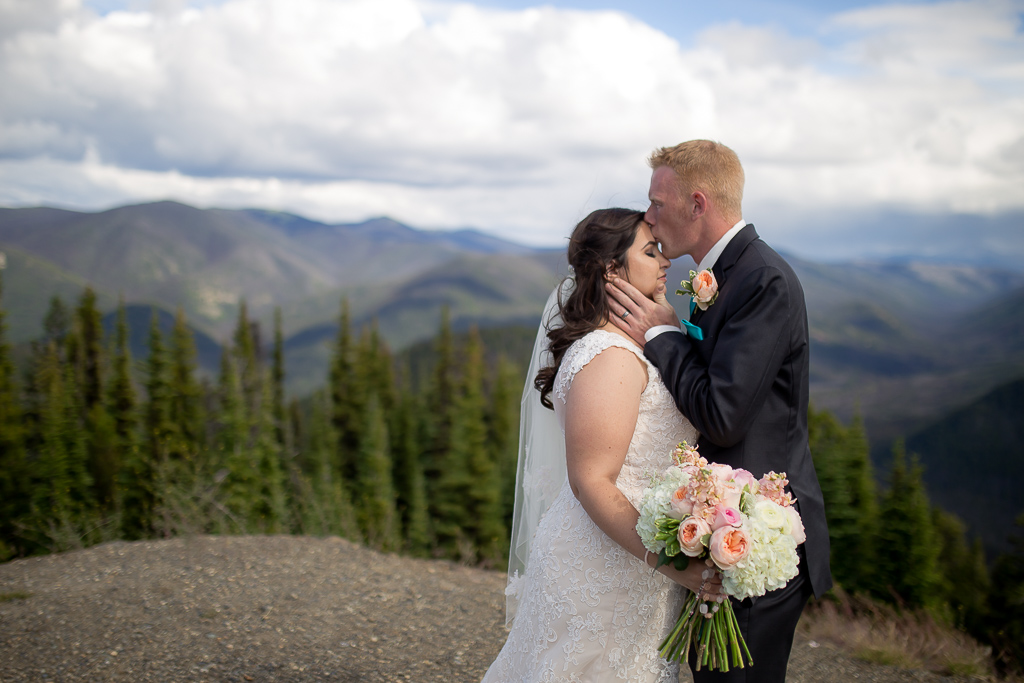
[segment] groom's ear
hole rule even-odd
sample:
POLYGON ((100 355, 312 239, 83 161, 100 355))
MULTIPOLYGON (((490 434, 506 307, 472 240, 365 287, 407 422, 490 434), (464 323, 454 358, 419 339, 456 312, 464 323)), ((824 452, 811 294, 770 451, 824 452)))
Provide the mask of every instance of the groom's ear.
POLYGON ((695 219, 707 212, 708 208, 708 199, 704 192, 698 190, 691 193, 691 198, 693 206, 691 217, 695 219))

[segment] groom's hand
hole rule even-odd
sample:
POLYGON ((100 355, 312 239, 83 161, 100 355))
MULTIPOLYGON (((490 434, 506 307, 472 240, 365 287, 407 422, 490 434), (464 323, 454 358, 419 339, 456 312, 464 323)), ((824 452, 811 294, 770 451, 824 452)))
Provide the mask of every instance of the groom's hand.
POLYGON ((650 328, 661 325, 671 325, 679 328, 679 321, 675 310, 667 300, 665 287, 662 283, 656 290, 653 301, 645 296, 628 282, 616 277, 606 284, 606 289, 612 322, 626 333, 642 348, 646 343, 645 334, 650 328))

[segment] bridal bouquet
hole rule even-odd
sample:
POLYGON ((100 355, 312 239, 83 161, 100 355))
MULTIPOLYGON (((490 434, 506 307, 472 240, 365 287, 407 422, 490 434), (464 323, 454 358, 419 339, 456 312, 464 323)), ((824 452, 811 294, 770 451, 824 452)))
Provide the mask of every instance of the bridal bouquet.
MULTIPOLYGON (((658 567, 669 563, 682 571, 693 558, 721 570, 726 593, 740 600, 782 587, 798 573, 797 545, 805 541, 804 528, 791 495, 784 490, 787 475, 770 472, 758 480, 749 471, 709 462, 684 441, 675 450, 674 463, 645 490, 636 529, 648 550, 658 554, 658 567)), ((728 599, 721 603, 700 601, 698 592, 690 594, 672 631, 658 649, 664 659, 687 660, 691 646, 696 649, 698 671, 703 666, 728 672, 730 665, 742 668, 753 663, 728 599)), ((704 573, 705 580, 711 576, 711 568, 704 573)))

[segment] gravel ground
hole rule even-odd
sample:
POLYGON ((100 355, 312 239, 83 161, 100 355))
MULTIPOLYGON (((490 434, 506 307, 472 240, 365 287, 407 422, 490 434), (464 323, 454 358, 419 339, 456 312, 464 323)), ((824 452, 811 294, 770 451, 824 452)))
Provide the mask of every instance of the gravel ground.
MULTIPOLYGON (((445 563, 379 554, 337 538, 263 537, 199 537, 129 543, 117 542, 73 552, 0 564, 0 681, 478 681, 504 642, 504 574, 445 563)), ((817 646, 798 636, 791 662, 789 680, 798 683, 856 680, 878 682, 953 681, 927 672, 902 670, 854 661, 827 645, 817 646)))

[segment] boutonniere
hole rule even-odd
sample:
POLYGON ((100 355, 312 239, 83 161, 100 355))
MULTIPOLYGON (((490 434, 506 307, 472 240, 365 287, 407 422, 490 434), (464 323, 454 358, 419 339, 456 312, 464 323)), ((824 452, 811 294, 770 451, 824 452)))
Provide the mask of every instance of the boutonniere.
POLYGON ((718 294, 718 284, 711 269, 706 269, 698 273, 690 269, 690 279, 681 282, 682 289, 677 290, 676 294, 692 296, 696 306, 704 311, 715 302, 718 294))

